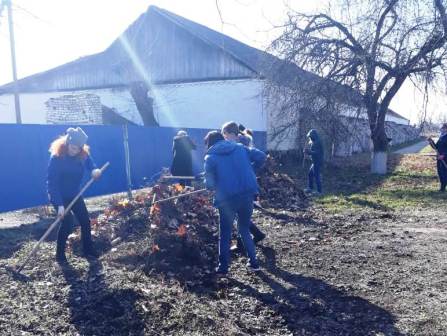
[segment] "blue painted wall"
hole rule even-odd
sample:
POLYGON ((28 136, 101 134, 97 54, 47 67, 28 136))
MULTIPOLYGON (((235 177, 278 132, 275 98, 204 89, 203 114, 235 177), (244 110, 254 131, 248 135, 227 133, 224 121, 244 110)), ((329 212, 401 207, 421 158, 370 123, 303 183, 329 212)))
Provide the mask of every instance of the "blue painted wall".
MULTIPOLYGON (((46 183, 47 166, 49 157, 48 148, 51 142, 64 132, 68 126, 62 125, 26 125, 0 124, 0 212, 47 204, 46 183)), ((140 188, 164 167, 170 167, 172 159, 172 139, 179 129, 162 127, 147 127, 129 126, 129 143, 132 183, 132 188, 140 188)), ((112 126, 92 125, 82 127, 89 136, 89 144, 91 148, 91 154, 98 167, 110 160, 111 164, 101 179, 94 183, 86 193, 86 196, 109 194, 126 190, 125 158, 123 140, 123 130, 121 126, 112 126)), ((201 129, 186 129, 190 136, 194 140, 198 147, 197 151, 193 152, 193 161, 195 174, 202 170, 204 151, 203 138, 209 130, 201 129)), ((262 132, 255 132, 255 143, 258 148, 266 149, 266 134, 262 132)))

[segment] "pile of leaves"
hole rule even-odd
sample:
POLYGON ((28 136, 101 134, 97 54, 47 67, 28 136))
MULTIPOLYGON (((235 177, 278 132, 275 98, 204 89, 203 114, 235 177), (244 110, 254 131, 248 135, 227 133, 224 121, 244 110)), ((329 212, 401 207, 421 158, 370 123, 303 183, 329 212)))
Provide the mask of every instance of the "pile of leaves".
MULTIPOLYGON (((208 191, 196 192, 190 187, 184 187, 178 184, 170 185, 161 183, 147 190, 138 192, 132 200, 125 198, 116 198, 112 200, 109 207, 96 218, 92 220, 92 235, 95 241, 95 246, 101 251, 125 249, 130 253, 134 253, 135 263, 140 263, 146 273, 166 274, 181 279, 187 280, 193 274, 199 274, 210 271, 216 257, 216 246, 218 234, 218 219, 216 210, 212 203, 212 196, 208 191), (175 199, 160 202, 169 198, 175 199), (137 247, 129 248, 137 243, 137 247)), ((78 229, 70 237, 70 244, 75 251, 80 249, 80 233, 78 229)))
POLYGON ((305 208, 307 204, 307 199, 302 189, 298 187, 297 182, 292 179, 288 174, 280 172, 279 162, 269 156, 258 178, 258 182, 260 190, 260 202, 263 207, 270 208, 286 209, 289 210, 294 211, 305 208))
MULTIPOLYGON (((181 279, 189 279, 205 272, 209 273, 216 257, 216 247, 218 236, 218 219, 216 210, 212 203, 212 197, 208 191, 193 193, 187 196, 164 202, 151 205, 149 213, 151 234, 150 239, 151 253, 146 261, 145 272, 166 273, 177 276, 181 279)), ((152 193, 152 200, 179 196, 192 192, 193 189, 176 184, 172 186, 160 185, 153 188, 152 193)))
MULTIPOLYGON (((146 273, 166 274, 181 279, 188 279, 195 274, 200 275, 210 272, 217 256, 218 224, 217 212, 212 203, 212 194, 206 191, 196 192, 190 187, 184 187, 179 184, 169 185, 161 182, 153 187, 139 192, 131 200, 126 198, 113 198, 109 207, 101 214, 92 220, 92 234, 98 248, 104 252, 111 249, 117 250, 120 244, 128 242, 137 243, 139 248, 127 247, 130 253, 134 253, 135 263, 140 263, 146 273)), ((284 173, 280 173, 278 165, 274 159, 269 157, 262 171, 259 175, 260 197, 260 202, 263 207, 270 208, 280 208, 294 211, 305 207, 307 198, 291 177, 284 173)), ((74 250, 80 249, 80 235, 79 230, 70 236, 70 244, 74 250)))

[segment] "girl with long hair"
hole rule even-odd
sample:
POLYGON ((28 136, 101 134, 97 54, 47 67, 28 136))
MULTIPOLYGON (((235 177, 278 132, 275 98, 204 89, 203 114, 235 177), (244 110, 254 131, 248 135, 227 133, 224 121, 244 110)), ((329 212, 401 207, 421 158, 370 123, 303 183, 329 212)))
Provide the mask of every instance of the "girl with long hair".
MULTIPOLYGON (((48 171, 47 184, 50 201, 57 211, 57 217, 63 217, 66 208, 79 192, 83 177, 86 170, 90 171, 92 177, 98 179, 101 175, 101 171, 96 168, 90 156, 89 148, 86 144, 88 137, 82 129, 78 128, 68 128, 66 134, 53 141, 50 147, 49 151, 51 155, 48 167, 48 171)), ((73 216, 75 216, 81 227, 81 238, 85 257, 97 257, 97 253, 93 248, 91 236, 91 228, 89 216, 84 200, 81 196, 74 204, 70 212, 66 214, 60 225, 57 238, 56 255, 56 260, 60 263, 66 263, 67 261, 65 253, 66 241, 74 226, 74 220, 73 216)))

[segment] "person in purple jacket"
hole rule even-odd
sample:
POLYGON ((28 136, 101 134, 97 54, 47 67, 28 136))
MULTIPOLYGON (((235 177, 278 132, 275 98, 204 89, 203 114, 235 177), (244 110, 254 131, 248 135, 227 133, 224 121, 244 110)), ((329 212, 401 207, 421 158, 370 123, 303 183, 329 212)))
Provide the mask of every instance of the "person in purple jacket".
MULTIPOLYGON (((96 168, 89 154, 89 148, 86 144, 88 137, 82 129, 78 128, 68 128, 66 134, 53 141, 49 150, 51 154, 48 167, 47 185, 50 201, 57 211, 57 216, 62 217, 66 208, 79 192, 83 177, 86 170, 90 171, 91 175, 94 179, 98 179, 101 175, 101 170, 96 168)), ((57 238, 56 255, 57 262, 66 264, 67 260, 65 254, 66 241, 74 226, 74 220, 73 216, 75 216, 81 227, 81 238, 85 257, 97 257, 97 252, 94 250, 91 237, 91 228, 89 216, 84 200, 81 196, 72 207, 70 212, 66 214, 60 225, 57 238)))

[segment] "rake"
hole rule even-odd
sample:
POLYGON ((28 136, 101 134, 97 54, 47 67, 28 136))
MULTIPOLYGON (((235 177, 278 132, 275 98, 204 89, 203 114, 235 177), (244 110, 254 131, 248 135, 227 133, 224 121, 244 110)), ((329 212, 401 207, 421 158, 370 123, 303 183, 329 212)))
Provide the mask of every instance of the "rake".
MULTIPOLYGON (((54 229, 63 219, 69 212, 75 203, 82 195, 95 180, 94 178, 91 178, 84 186, 80 191, 70 203, 65 210, 62 216, 58 217, 50 226, 44 234, 39 240, 36 244, 23 263, 16 269, 16 273, 20 273, 27 264, 39 250, 41 244, 48 236, 54 229)), ((110 163, 108 162, 101 167, 101 174, 108 167, 110 163)))

